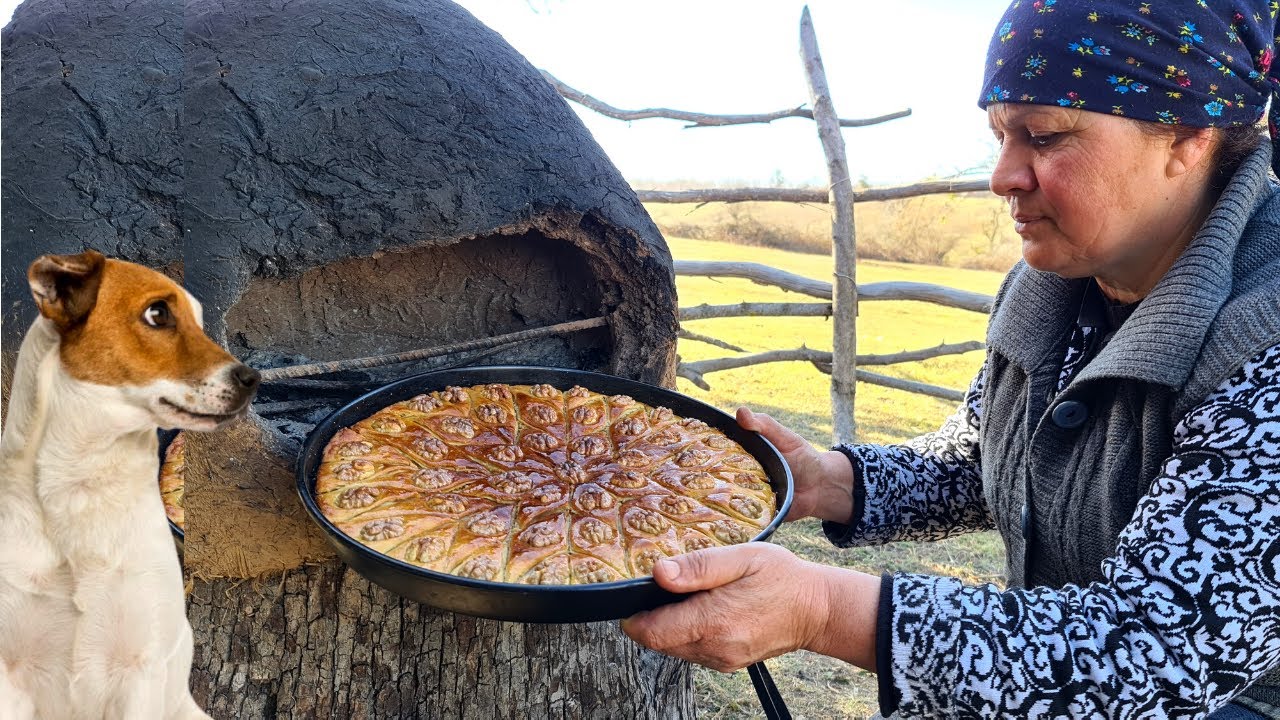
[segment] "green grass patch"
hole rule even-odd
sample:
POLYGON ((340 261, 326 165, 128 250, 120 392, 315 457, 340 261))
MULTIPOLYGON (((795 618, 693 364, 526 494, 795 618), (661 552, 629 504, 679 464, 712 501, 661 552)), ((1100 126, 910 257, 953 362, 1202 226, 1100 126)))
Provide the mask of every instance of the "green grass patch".
MULTIPOLYGON (((1003 569, 1003 545, 995 533, 976 533, 937 543, 902 543, 880 547, 840 550, 827 543, 816 521, 808 520, 785 525, 774 539, 804 559, 868 572, 899 571, 949 575, 971 583, 999 582, 1003 569)), ((679 391, 730 412, 741 404, 771 414, 821 448, 829 446, 831 439, 829 377, 807 363, 770 363, 706 375, 712 391, 703 391, 684 379, 678 380, 679 391)), ((876 711, 875 676, 841 662, 804 651, 769 661, 771 672, 796 717, 866 717, 876 711)), ((859 353, 886 353, 985 338, 986 315, 921 303, 875 301, 861 303, 857 332, 859 353)), ((955 405, 932 398, 861 383, 857 386, 856 419, 860 442, 895 443, 937 428, 955 405)), ((686 323, 689 330, 733 343, 751 353, 804 346, 830 351, 832 343, 831 320, 822 318, 723 318, 686 323)), ((676 259, 753 261, 825 281, 831 278, 831 258, 764 247, 668 237, 668 243, 676 259)), ((1003 276, 997 272, 865 260, 857 266, 858 283, 899 280, 933 283, 994 295, 1003 276)), ((742 302, 811 302, 815 299, 745 280, 683 277, 676 279, 681 307, 742 302)), ((745 671, 726 675, 699 668, 694 676, 700 716, 715 718, 760 717, 760 709, 745 671)), ((983 361, 981 351, 874 369, 884 374, 960 389, 966 388, 983 361)), ((683 360, 692 361, 735 354, 704 343, 682 340, 678 349, 683 360)))

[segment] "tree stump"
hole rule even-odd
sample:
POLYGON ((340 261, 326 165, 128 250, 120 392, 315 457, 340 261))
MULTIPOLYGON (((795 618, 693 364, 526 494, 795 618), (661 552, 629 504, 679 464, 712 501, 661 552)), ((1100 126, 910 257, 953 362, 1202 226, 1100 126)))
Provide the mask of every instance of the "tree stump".
POLYGON ((392 595, 336 563, 324 563, 251 583, 226 580, 200 583, 190 602, 190 619, 199 629, 193 685, 197 698, 214 717, 224 718, 648 718, 693 717, 690 666, 647 652, 622 638, 615 622, 560 626, 506 623, 443 612, 392 595))

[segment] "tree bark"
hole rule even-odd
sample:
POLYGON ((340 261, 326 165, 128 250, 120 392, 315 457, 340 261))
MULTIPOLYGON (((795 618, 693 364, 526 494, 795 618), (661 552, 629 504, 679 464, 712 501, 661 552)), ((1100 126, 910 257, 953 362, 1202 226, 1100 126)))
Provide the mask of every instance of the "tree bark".
POLYGON ((650 718, 693 717, 690 668, 631 644, 613 622, 572 625, 526 625, 486 620, 440 611, 396 596, 368 582, 338 562, 326 562, 255 581, 220 580, 198 583, 190 599, 189 615, 196 630, 196 653, 191 685, 198 701, 216 718, 368 718, 650 718))

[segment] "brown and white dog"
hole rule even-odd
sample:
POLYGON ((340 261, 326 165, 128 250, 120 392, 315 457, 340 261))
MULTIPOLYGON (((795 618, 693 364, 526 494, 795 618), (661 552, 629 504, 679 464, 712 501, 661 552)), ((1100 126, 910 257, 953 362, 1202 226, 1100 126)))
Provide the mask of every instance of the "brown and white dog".
POLYGON ((0 443, 0 719, 17 718, 207 718, 188 691, 193 637, 185 613, 181 570, 158 490, 157 427, 213 430, 243 413, 256 390, 259 376, 204 335, 200 304, 181 287, 155 271, 90 251, 77 255, 40 257, 27 273, 40 314, 23 340, 16 365, 7 417, 0 443))

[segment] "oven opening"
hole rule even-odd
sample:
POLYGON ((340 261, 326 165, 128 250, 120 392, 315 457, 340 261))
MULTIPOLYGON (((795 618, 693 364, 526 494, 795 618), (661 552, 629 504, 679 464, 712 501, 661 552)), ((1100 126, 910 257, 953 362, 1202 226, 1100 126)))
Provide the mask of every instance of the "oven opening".
MULTIPOLYGON (((520 235, 493 235, 440 246, 376 252, 369 256, 345 258, 287 278, 254 277, 226 315, 226 338, 233 352, 252 367, 262 369, 407 352, 595 317, 607 312, 605 295, 585 253, 570 243, 531 231, 520 235)), ((334 410, 368 390, 411 375, 445 367, 509 364, 561 366, 606 371, 612 350, 608 328, 597 328, 454 355, 306 377, 264 382, 253 407, 264 423, 290 445, 300 445, 312 428, 334 410)))

